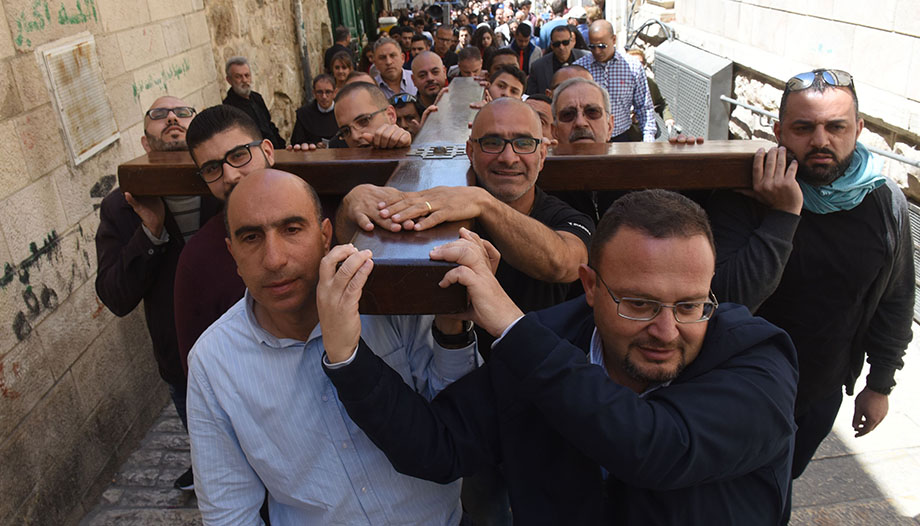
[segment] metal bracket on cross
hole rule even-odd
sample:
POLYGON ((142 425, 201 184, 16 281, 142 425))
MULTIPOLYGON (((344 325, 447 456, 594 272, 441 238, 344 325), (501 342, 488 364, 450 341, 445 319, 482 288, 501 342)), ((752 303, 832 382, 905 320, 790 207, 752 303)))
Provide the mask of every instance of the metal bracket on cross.
POLYGON ((454 144, 450 145, 431 145, 410 150, 406 155, 409 156, 417 156, 425 160, 432 159, 451 159, 455 157, 466 153, 465 144, 454 144))

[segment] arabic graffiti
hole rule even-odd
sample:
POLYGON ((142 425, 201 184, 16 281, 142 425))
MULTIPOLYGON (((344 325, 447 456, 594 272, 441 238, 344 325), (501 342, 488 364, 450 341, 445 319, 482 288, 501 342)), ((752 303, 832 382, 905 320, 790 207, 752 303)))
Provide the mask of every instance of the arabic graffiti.
POLYGON ((92 22, 98 22, 98 14, 94 0, 76 0, 70 9, 64 2, 59 3, 59 8, 52 13, 52 8, 47 0, 33 0, 31 6, 31 12, 27 13, 28 8, 21 11, 15 16, 16 34, 14 41, 17 46, 32 47, 32 41, 29 35, 34 33, 41 32, 55 24, 61 26, 80 25, 92 22))
POLYGON ((149 90, 155 87, 161 87, 164 91, 168 91, 168 82, 174 79, 178 80, 184 74, 190 70, 190 61, 186 58, 180 63, 174 63, 161 70, 158 76, 150 74, 147 79, 133 83, 132 88, 135 99, 139 99, 140 95, 143 91, 149 90))

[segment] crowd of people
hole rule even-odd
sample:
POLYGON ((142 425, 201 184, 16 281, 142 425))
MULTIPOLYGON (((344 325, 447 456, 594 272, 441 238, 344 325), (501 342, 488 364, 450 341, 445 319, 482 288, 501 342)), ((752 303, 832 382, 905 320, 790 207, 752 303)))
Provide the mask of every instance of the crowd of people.
POLYGON ((696 200, 664 190, 617 193, 586 190, 549 194, 535 184, 551 145, 654 139, 654 107, 642 62, 618 50, 611 25, 555 3, 550 18, 532 12, 528 0, 513 8, 480 2, 457 14, 454 26, 432 26, 422 12, 400 15, 396 26, 355 56, 348 29, 339 28, 325 58, 326 73, 313 78, 314 101, 300 109, 290 142, 280 138, 243 56, 226 61, 228 92, 223 104, 198 111, 180 98, 161 97, 145 112, 142 144, 147 151, 188 150, 211 196, 138 197, 117 188, 102 201, 97 237, 97 294, 114 313, 125 316, 143 301, 156 359, 190 438, 193 465, 175 487, 196 490, 204 524, 466 524, 786 524, 790 518, 792 481, 803 472, 868 358, 868 383, 855 399, 854 432, 863 436, 881 423, 911 333, 913 262, 905 199, 857 139, 862 127, 855 84, 847 72, 821 69, 796 75, 787 82, 775 130, 778 146, 754 155, 752 188, 744 192, 717 191, 696 200), (407 191, 367 184, 357 186, 329 209, 302 178, 273 168, 276 149, 409 147, 452 76, 476 77, 485 87, 465 148, 476 185, 407 191), (375 255, 348 243, 357 230, 421 231, 459 220, 474 220, 477 232, 461 229, 458 240, 431 250, 430 259, 455 263, 440 283, 465 285, 471 308, 457 315, 363 316, 357 304, 375 255))

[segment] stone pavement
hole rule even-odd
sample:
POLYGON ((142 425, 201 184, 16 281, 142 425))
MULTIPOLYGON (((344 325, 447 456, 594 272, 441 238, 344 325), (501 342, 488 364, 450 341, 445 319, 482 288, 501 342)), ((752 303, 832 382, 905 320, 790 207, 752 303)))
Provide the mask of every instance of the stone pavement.
MULTIPOLYGON (((920 325, 914 324, 914 341, 908 349, 905 368, 897 374, 898 385, 890 399, 890 412, 880 427, 865 437, 854 439, 850 423, 853 412, 853 397, 846 397, 831 436, 826 439, 803 476, 794 484, 792 526, 815 525, 855 526, 882 525, 920 526, 920 404, 920 325)), ((81 526, 188 526, 201 524, 194 494, 173 489, 172 483, 189 465, 189 449, 187 437, 170 402, 138 448, 124 464, 94 510, 81 521, 81 526)), ((857 392, 862 386, 862 379, 857 385, 857 392)))

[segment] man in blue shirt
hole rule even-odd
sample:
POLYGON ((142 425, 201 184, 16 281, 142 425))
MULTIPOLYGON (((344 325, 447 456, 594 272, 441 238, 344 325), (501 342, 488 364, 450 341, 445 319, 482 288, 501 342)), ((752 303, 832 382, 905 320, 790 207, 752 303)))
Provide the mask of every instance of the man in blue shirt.
MULTIPOLYGON (((259 511, 267 490, 270 520, 274 524, 378 524, 457 525, 461 519, 459 483, 441 485, 398 474, 372 442, 348 417, 330 381, 323 373, 324 349, 329 343, 317 315, 318 283, 322 278, 320 260, 329 252, 332 230, 330 220, 324 219, 314 190, 300 178, 284 172, 266 170, 250 174, 231 191, 226 204, 227 244, 247 289, 244 297, 202 335, 190 353, 188 408, 192 455, 199 506, 205 525, 260 524, 259 511)), ((476 367, 477 357, 470 325, 461 321, 417 316, 393 317, 363 316, 355 330, 418 393, 429 399, 444 387, 476 367)), ((359 253, 347 244, 336 248, 333 253, 359 253)))

